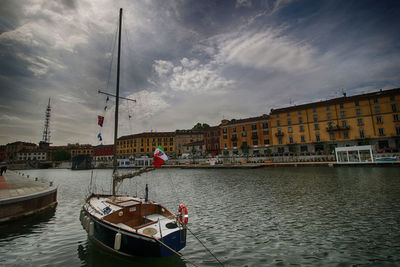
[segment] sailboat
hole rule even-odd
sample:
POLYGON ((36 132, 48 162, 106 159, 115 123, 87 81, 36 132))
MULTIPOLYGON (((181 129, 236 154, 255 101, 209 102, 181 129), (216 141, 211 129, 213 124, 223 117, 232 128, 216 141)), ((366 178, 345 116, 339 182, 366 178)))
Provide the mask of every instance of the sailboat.
MULTIPOLYGON (((80 215, 80 220, 90 239, 95 243, 115 253, 128 256, 162 257, 176 254, 186 246, 188 214, 187 209, 184 204, 180 204, 176 215, 160 204, 148 199, 148 188, 146 184, 146 194, 144 198, 132 196, 118 195, 116 191, 117 185, 125 179, 131 178, 156 169, 155 167, 145 167, 135 172, 122 175, 118 175, 117 168, 117 159, 116 150, 118 127, 119 83, 121 39, 122 13, 121 7, 119 22, 118 56, 117 71, 115 120, 114 135, 114 152, 112 194, 109 195, 92 193, 86 200, 82 208, 80 215)), ((155 158, 158 162, 153 164, 159 167, 159 159, 165 156, 160 148, 155 154, 155 158)))

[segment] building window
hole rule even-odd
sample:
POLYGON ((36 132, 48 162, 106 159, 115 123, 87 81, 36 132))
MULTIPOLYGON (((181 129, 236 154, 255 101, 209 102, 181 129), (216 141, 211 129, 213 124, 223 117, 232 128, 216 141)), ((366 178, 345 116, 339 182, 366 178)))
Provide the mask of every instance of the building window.
POLYGON ((349 139, 349 132, 348 131, 344 131, 344 139, 349 139))
POLYGON ((383 117, 380 116, 376 117, 376 119, 378 124, 382 124, 383 122, 382 118, 383 117))
POLYGON ((347 127, 347 121, 343 120, 342 122, 342 126, 345 127, 347 127))
POLYGON ((400 136, 400 126, 396 126, 396 135, 399 136, 400 136))
POLYGON ((359 129, 360 139, 364 139, 365 138, 364 131, 363 129, 359 129))
POLYGON ((288 132, 290 133, 294 132, 293 131, 292 127, 288 127, 288 132))
POLYGON ((288 119, 288 125, 291 125, 291 119, 288 119))
POLYGON ((379 133, 380 136, 384 136, 385 135, 384 130, 384 128, 380 128, 378 129, 379 133))
POLYGON ((242 137, 246 137, 247 135, 248 134, 244 131, 243 133, 242 131, 242 137))
POLYGON ((333 132, 331 133, 330 134, 330 140, 335 140, 335 136, 333 132))
POLYGON ((300 132, 304 132, 304 127, 305 126, 301 125, 299 127, 300 132))
POLYGON ((301 135, 301 142, 305 142, 305 136, 303 135, 301 135))
POLYGON ((227 135, 223 135, 223 139, 227 139, 227 135))
POLYGON ((281 144, 282 144, 282 138, 280 136, 278 139, 278 143, 281 144))
POLYGON ((393 114, 393 120, 395 121, 399 121, 399 117, 398 114, 393 114))
POLYGON ((360 109, 356 109, 356 115, 359 116, 361 115, 361 110, 360 109))
POLYGON ((345 111, 341 111, 340 114, 341 112, 341 118, 343 118, 347 115, 345 115, 345 111))
POLYGON ((300 117, 298 118, 299 122, 299 123, 303 123, 302 117, 300 117))
POLYGON ((267 129, 268 127, 268 123, 263 123, 263 129, 267 129))
POLYGON ((316 122, 318 121, 318 117, 315 113, 315 115, 313 115, 313 121, 316 122))
POLYGON ((233 147, 237 147, 237 142, 234 142, 232 143, 233 147))
POLYGON ((344 108, 344 104, 342 103, 340 103, 340 108, 343 109, 344 108))
POLYGON ((280 120, 277 120, 277 126, 280 126, 280 120))
POLYGON ((268 135, 269 134, 269 130, 264 130, 263 133, 264 135, 268 135))
POLYGON ((292 144, 293 144, 293 136, 290 135, 289 138, 289 143, 292 144))
POLYGON ((359 106, 359 100, 357 100, 359 99, 355 100, 355 106, 359 106))
POLYGON ((390 95, 390 101, 395 101, 395 95, 390 95))
POLYGON ((315 113, 316 112, 316 108, 314 106, 313 108, 313 112, 315 113))
POLYGON ((257 125, 255 124, 252 125, 252 130, 257 130, 257 125))
POLYGON ((269 139, 265 139, 264 142, 265 145, 269 145, 270 143, 269 139))
POLYGON ((246 130, 245 126, 242 126, 242 131, 246 131, 246 130))
POLYGON ((330 122, 328 122, 328 127, 329 129, 333 128, 333 124, 330 120, 330 122))
POLYGON ((380 106, 375 106, 375 114, 380 114, 380 106))
POLYGON ((279 118, 279 114, 276 114, 276 118, 279 118))
POLYGON ((318 132, 316 135, 316 141, 319 142, 320 142, 320 135, 318 132))
POLYGON ((360 117, 357 121, 357 122, 359 126, 362 125, 363 125, 363 119, 361 118, 360 117))
POLYGON ((319 124, 314 124, 315 130, 319 130, 319 124))
POLYGON ((227 133, 227 128, 223 128, 223 133, 227 133))
POLYGON ((327 119, 330 120, 332 119, 331 113, 327 113, 327 119))
POLYGON ((298 115, 301 115, 302 113, 302 111, 300 109, 298 112, 298 115))
POLYGON ((330 105, 326 106, 326 110, 329 111, 330 110, 330 106, 328 106, 330 105))
POLYGON ((290 112, 287 112, 287 117, 290 117, 290 112))
POLYGON ((253 140, 253 144, 254 146, 258 145, 258 140, 253 140))
POLYGON ((378 97, 374 97, 374 103, 378 103, 378 97))
POLYGON ((236 132, 236 127, 234 127, 232 128, 233 132, 237 133, 236 132))
POLYGON ((398 110, 397 109, 397 105, 396 104, 392 104, 391 106, 392 108, 392 112, 397 112, 398 110))

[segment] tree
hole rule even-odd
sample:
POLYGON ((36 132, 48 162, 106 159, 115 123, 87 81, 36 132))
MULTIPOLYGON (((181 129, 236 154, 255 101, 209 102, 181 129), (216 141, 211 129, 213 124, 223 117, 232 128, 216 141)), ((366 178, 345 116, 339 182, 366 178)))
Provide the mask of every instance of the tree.
POLYGON ((206 129, 210 127, 208 124, 205 123, 201 124, 203 123, 198 123, 191 129, 194 130, 201 130, 206 129))

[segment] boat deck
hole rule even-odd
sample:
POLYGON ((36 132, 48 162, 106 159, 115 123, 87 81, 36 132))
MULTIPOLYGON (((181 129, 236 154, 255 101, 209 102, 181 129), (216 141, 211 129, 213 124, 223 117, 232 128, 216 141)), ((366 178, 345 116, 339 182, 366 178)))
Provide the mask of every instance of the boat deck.
POLYGON ((159 239, 180 229, 176 222, 176 218, 167 210, 163 207, 153 202, 146 202, 142 199, 131 197, 118 197, 112 200, 107 197, 92 197, 86 206, 91 215, 103 221, 111 224, 123 230, 159 239))

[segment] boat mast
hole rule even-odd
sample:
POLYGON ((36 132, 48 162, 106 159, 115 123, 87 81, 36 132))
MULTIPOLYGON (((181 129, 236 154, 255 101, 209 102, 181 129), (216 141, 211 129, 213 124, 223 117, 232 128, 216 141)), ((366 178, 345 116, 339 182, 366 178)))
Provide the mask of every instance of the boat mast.
POLYGON ((114 137, 114 143, 113 152, 114 156, 113 161, 113 178, 112 195, 115 196, 116 192, 116 182, 114 178, 116 174, 117 168, 117 143, 118 125, 118 121, 119 99, 119 91, 120 69, 120 57, 121 43, 122 21, 122 8, 120 8, 119 25, 119 29, 118 50, 118 54, 117 69, 116 90, 116 97, 115 116, 114 137))

